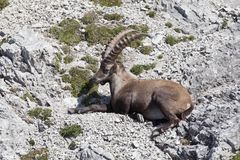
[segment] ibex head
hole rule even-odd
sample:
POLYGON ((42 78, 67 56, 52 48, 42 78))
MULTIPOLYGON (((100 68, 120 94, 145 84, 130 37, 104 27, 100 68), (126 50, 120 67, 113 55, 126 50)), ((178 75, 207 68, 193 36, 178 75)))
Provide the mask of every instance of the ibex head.
POLYGON ((118 64, 117 65, 116 60, 118 56, 126 46, 130 44, 132 41, 141 37, 147 34, 140 33, 132 29, 128 29, 120 33, 111 41, 110 42, 103 53, 102 54, 102 59, 100 67, 96 74, 92 77, 91 81, 94 82, 99 83, 103 86, 106 82, 110 82, 112 78, 113 75, 125 70, 123 65, 122 64, 118 64))

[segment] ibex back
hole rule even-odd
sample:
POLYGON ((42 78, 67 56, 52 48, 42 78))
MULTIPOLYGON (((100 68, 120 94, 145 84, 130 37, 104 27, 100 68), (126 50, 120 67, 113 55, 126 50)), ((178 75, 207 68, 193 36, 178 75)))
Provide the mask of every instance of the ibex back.
POLYGON ((111 99, 110 104, 106 105, 92 105, 85 107, 81 107, 74 109, 70 109, 69 112, 71 113, 102 112, 112 111, 112 112, 124 114, 133 113, 138 113, 142 114, 145 119, 152 120, 166 119, 169 121, 156 127, 161 133, 170 127, 177 125, 180 120, 184 120, 188 114, 190 114, 193 108, 191 98, 187 90, 181 85, 172 81, 164 80, 139 80, 132 74, 126 71, 124 67, 121 63, 116 63, 117 56, 121 53, 124 48, 134 40, 145 35, 131 29, 122 32, 113 39, 106 48, 102 55, 102 59, 100 67, 96 74, 92 77, 91 81, 103 85, 106 83, 110 83, 111 99))

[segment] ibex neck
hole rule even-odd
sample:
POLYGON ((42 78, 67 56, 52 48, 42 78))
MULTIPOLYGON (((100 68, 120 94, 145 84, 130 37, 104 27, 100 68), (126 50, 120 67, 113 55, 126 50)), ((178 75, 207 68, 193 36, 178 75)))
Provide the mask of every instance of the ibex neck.
POLYGON ((136 79, 136 77, 131 74, 127 72, 122 73, 121 75, 117 75, 113 77, 112 81, 110 83, 110 87, 111 95, 112 97, 118 93, 118 91, 130 81, 136 79))

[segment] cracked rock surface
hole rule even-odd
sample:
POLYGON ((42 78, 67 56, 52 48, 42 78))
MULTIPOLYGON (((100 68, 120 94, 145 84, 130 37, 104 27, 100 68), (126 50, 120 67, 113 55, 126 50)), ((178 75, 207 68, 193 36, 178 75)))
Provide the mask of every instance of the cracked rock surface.
MULTIPOLYGON (((0 159, 7 160, 16 160, 32 151, 42 148, 48 148, 48 159, 65 159, 100 160, 110 159, 123 160, 192 159, 229 160, 240 151, 240 2, 236 0, 209 0, 196 1, 170 0, 147 0, 143 1, 123 0, 121 7, 104 7, 95 4, 88 0, 84 1, 78 0, 71 1, 63 0, 9 0, 10 4, 0 11, 0 159), (63 45, 55 39, 49 37, 47 33, 50 28, 66 18, 81 19, 85 13, 93 10, 105 13, 118 13, 123 15, 122 25, 146 24, 149 28, 149 36, 143 40, 143 45, 153 45, 153 51, 148 55, 141 54, 138 49, 127 47, 123 52, 123 63, 129 71, 134 64, 142 64, 155 63, 156 67, 137 76, 141 79, 166 79, 175 81, 188 88, 194 100, 195 108, 186 121, 180 122, 179 126, 168 130, 154 139, 150 139, 151 133, 154 129, 153 123, 148 121, 140 123, 126 115, 111 113, 68 114, 67 109, 77 106, 82 97, 78 98, 72 96, 70 91, 65 89, 68 84, 64 83, 60 73, 56 72, 55 59, 58 53, 63 54, 63 45), (28 115, 29 110, 39 108, 52 109, 51 124, 47 124, 41 119, 33 118, 28 115), (74 138, 65 138, 60 135, 60 129, 69 124, 79 124, 83 130, 82 134, 74 138), (192 41, 181 42, 172 46, 166 44, 165 39, 169 35, 179 37, 192 35, 196 38, 192 41), (153 18, 146 15, 149 7, 157 13, 153 18), (76 144, 73 150, 68 148, 73 140, 76 144), (170 28, 164 25, 170 21, 174 27, 170 28), (23 98, 29 92, 35 100, 30 97, 23 98), (174 31, 175 27, 181 29, 180 33, 174 31), (34 140, 34 145, 30 145, 30 139, 34 140), (158 58, 159 54, 163 58, 158 58)), ((102 44, 90 45, 85 41, 81 41, 78 45, 71 46, 71 54, 76 58, 69 64, 60 63, 61 67, 67 70, 76 66, 82 68, 86 67, 86 63, 81 59, 84 55, 89 54, 100 60, 100 54, 104 48, 102 44)), ((109 101, 109 85, 99 86, 98 90, 102 97, 101 102, 109 101)), ((102 25, 112 23, 99 20, 102 25)))

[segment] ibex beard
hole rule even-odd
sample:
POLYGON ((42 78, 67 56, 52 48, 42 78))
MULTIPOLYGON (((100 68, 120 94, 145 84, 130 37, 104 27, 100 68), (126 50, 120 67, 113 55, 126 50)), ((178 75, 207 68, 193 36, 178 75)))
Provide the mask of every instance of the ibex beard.
POLYGON ((101 64, 99 69, 96 73, 91 79, 91 81, 103 85, 106 83, 110 83, 110 87, 111 97, 110 104, 105 104, 99 105, 97 104, 73 109, 69 109, 69 113, 103 112, 113 112, 122 114, 137 113, 141 114, 144 118, 144 119, 151 120, 167 119, 168 122, 158 125, 154 131, 158 131, 161 133, 168 129, 170 127, 176 126, 180 120, 185 120, 187 115, 189 115, 193 109, 193 105, 190 94, 188 92, 183 86, 175 82, 166 80, 141 80, 137 79, 134 75, 125 70, 123 64, 116 62, 117 57, 127 45, 129 45, 133 41, 145 35, 132 29, 129 29, 122 32, 115 37, 108 45, 102 55, 102 59, 101 64))

